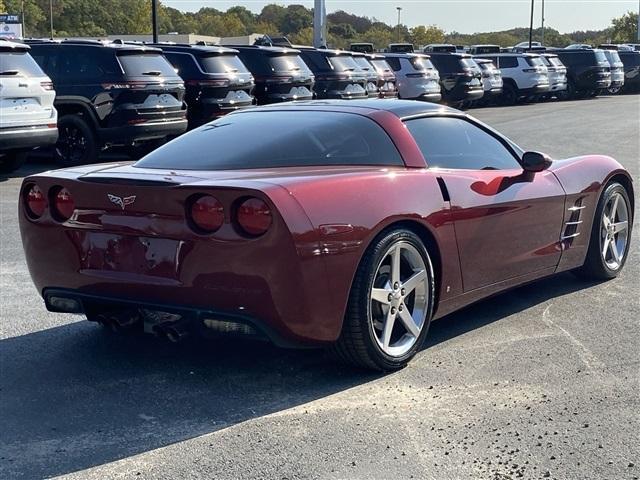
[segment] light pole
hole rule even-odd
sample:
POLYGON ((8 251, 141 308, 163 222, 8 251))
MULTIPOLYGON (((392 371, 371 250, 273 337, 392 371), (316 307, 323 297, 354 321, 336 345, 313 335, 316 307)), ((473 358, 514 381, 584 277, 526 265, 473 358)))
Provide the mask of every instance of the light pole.
POLYGON ((152 31, 153 43, 157 43, 158 41, 158 30, 157 7, 157 0, 151 0, 152 4, 151 3, 152 23, 152 31))
POLYGON ((542 0, 542 20, 541 29, 542 29, 541 36, 541 42, 544 47, 544 36, 545 32, 544 28, 545 22, 545 0, 542 0))
POLYGON ((638 9, 637 29, 637 40, 639 44, 640 42, 640 0, 639 0, 638 9))
POLYGON ((531 12, 530 19, 529 40, 529 49, 533 48, 532 47, 533 28, 534 16, 534 0, 531 0, 531 12))
POLYGON ((53 24, 53 0, 49 0, 50 8, 50 37, 53 41, 53 31, 54 33, 53 24))
POLYGON ((400 18, 402 9, 403 8, 398 6, 396 8, 398 12, 397 32, 397 40, 399 43, 401 39, 400 32, 400 26, 401 28, 400 18))
POLYGON ((322 48, 327 46, 326 35, 326 13, 325 0, 315 0, 314 5, 313 39, 313 45, 317 48, 322 48))

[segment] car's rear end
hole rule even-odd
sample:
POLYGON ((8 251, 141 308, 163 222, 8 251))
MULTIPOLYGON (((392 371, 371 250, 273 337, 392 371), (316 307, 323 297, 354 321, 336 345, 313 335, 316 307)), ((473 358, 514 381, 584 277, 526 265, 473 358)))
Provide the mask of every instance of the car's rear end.
POLYGON ((481 99, 484 94, 484 90, 481 70, 470 55, 447 53, 435 53, 431 55, 431 60, 440 73, 440 78, 442 89, 442 96, 444 101, 454 104, 460 104, 481 99))
POLYGON ((613 50, 603 50, 604 53, 610 65, 611 77, 611 84, 609 88, 609 93, 618 93, 624 85, 625 81, 625 76, 624 65, 617 51, 613 50))
POLYGON ((253 95, 254 83, 253 76, 239 58, 236 50, 223 47, 161 45, 166 57, 178 71, 185 82, 186 92, 185 99, 188 106, 189 129, 194 128, 234 111, 254 105, 255 99, 253 95))
POLYGON ((572 84, 569 90, 573 89, 577 92, 595 93, 599 91, 608 89, 611 84, 611 70, 610 65, 603 51, 583 48, 584 49, 575 49, 557 50, 556 52, 563 63, 567 67, 568 81, 572 84))
POLYGON ((263 334, 280 344, 333 342, 339 335, 347 296, 342 288, 337 299, 330 282, 349 282, 353 272, 327 274, 328 263, 357 255, 365 230, 323 221, 321 203, 311 201, 317 192, 329 191, 332 179, 388 178, 388 168, 405 169, 397 148, 379 124, 361 114, 367 110, 362 106, 357 113, 276 109, 253 109, 237 112, 185 134, 136 162, 78 167, 25 177, 20 193, 19 222, 27 262, 32 279, 50 311, 87 314, 88 318, 118 328, 143 323, 146 331, 175 336, 202 327, 224 332, 263 334), (262 135, 246 135, 259 130, 262 135))
POLYGON ((488 101, 490 97, 499 95, 502 93, 503 83, 501 71, 495 66, 491 60, 480 58, 473 58, 482 71, 482 80, 484 91, 484 99, 488 101))
POLYGON ((314 75, 302 59, 298 50, 294 49, 279 47, 247 46, 234 47, 239 53, 239 57, 254 76, 256 86, 254 93, 259 104, 263 105, 298 100, 309 100, 313 98, 313 90, 315 82, 314 75))
POLYGON ((384 85, 384 79, 380 77, 371 63, 364 53, 353 53, 352 55, 356 63, 365 77, 366 77, 366 91, 369 98, 376 98, 381 96, 381 89, 384 85))
POLYGON ((378 86, 380 98, 396 98, 398 95, 398 89, 396 76, 383 55, 369 54, 368 58, 375 70, 378 76, 378 86))
POLYGON ((547 68, 549 84, 549 92, 552 94, 565 91, 567 88, 567 69, 557 55, 553 54, 542 54, 541 58, 547 68))
POLYGON ((184 101, 185 89, 184 83, 159 49, 129 45, 115 45, 106 48, 111 48, 122 73, 116 71, 104 77, 102 87, 108 95, 109 103, 109 114, 105 120, 103 135, 105 143, 115 145, 129 145, 149 140, 160 139, 181 134, 187 129, 187 108, 184 101))
POLYGON ((632 51, 620 51, 618 53, 624 65, 625 83, 623 89, 624 92, 629 92, 640 91, 640 52, 632 51))
POLYGON ((318 99, 363 99, 368 97, 367 85, 368 81, 368 74, 362 70, 356 62, 351 52, 335 50, 308 49, 301 49, 301 56, 314 73, 316 79, 315 92, 318 99))
POLYGON ((57 112, 53 105, 55 94, 52 82, 32 58, 27 45, 3 41, 0 45, 0 163, 2 163, 2 158, 10 152, 14 153, 27 151, 39 147, 45 147, 55 144, 58 135, 57 126, 57 112))
POLYGON ((544 61, 540 55, 536 54, 523 54, 522 58, 523 58, 526 65, 522 69, 523 76, 522 85, 526 93, 529 98, 535 98, 541 95, 547 94, 550 90, 550 81, 548 69, 544 61))

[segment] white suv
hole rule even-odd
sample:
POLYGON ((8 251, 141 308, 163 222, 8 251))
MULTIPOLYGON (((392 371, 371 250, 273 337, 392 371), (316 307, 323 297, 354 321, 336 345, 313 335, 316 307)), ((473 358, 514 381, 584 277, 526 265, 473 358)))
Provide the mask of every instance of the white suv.
POLYGON ((54 145, 58 137, 57 122, 57 112, 53 106, 55 92, 51 81, 29 54, 30 46, 0 39, 0 173, 8 173, 18 168, 24 161, 28 152, 35 148, 54 145))
POLYGON ((502 94, 503 84, 502 73, 494 64, 491 60, 484 58, 473 58, 482 71, 482 80, 484 91, 484 95, 480 102, 483 103, 487 103, 491 102, 491 98, 502 94))
POLYGON ((392 69, 396 76, 399 98, 421 100, 433 102, 439 102, 441 99, 440 76, 438 71, 431 62, 428 55, 413 53, 385 53, 385 59, 392 69))
POLYGON ((549 81, 550 89, 549 87, 550 96, 555 95, 559 97, 563 97, 564 93, 567 89, 567 69, 557 55, 548 53, 542 53, 541 57, 548 70, 549 81))
POLYGON ((513 105, 520 99, 524 98, 529 100, 533 100, 550 91, 550 86, 548 70, 539 54, 521 53, 500 53, 502 54, 483 55, 480 57, 490 59, 502 73, 503 83, 504 83, 502 101, 508 105, 513 105))

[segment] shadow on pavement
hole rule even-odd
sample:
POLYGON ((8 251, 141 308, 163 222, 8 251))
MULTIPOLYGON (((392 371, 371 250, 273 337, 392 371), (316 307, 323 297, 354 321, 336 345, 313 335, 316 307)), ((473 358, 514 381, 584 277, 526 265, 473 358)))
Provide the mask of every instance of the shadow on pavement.
MULTIPOLYGON (((0 476, 34 478, 55 476, 110 462, 218 430, 233 424, 283 410, 375 380, 382 376, 335 364, 320 350, 279 350, 266 343, 196 339, 176 345, 151 337, 113 335, 83 320, 62 326, 0 341, 0 417, 3 423, 0 438, 0 476)), ((548 300, 590 286, 566 274, 529 285, 480 303, 432 323, 428 346, 436 345, 548 300)))

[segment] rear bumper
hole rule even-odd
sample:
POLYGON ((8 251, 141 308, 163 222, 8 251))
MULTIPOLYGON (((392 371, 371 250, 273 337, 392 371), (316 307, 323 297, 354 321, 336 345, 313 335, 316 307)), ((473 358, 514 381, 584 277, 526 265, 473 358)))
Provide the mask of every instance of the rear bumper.
POLYGON ((426 93, 414 98, 417 100, 425 101, 430 102, 436 103, 440 101, 442 99, 442 95, 439 93, 426 93))
POLYGON ((58 131, 57 127, 50 127, 47 125, 39 125, 41 126, 6 128, 0 129, 0 150, 4 151, 13 150, 29 150, 40 147, 45 147, 50 146, 56 143, 58 136, 58 131))
POLYGON ((100 137, 103 143, 111 145, 129 145, 140 142, 159 139, 182 134, 187 130, 188 122, 186 118, 156 122, 149 122, 131 125, 127 125, 116 127, 103 128, 99 130, 100 137))

